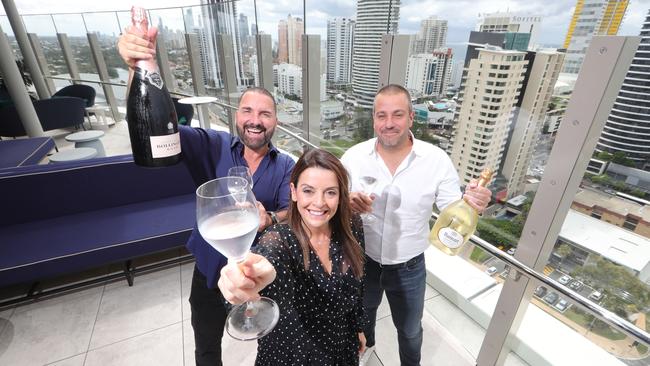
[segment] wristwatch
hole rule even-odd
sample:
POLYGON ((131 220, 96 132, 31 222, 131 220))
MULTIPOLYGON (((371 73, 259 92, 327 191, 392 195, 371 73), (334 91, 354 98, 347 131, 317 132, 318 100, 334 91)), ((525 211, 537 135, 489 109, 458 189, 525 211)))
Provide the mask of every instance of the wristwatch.
POLYGON ((267 213, 270 217, 272 222, 272 225, 278 223, 278 219, 277 218, 276 212, 272 211, 267 211, 267 213))

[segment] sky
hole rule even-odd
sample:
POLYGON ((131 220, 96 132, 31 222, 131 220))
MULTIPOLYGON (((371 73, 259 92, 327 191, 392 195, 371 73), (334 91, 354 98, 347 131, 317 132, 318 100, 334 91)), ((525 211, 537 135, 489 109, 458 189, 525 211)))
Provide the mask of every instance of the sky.
MULTIPOLYGON (((543 16, 539 40, 540 45, 555 46, 561 45, 564 39, 576 0, 517 0, 510 1, 488 0, 401 0, 399 34, 415 34, 419 29, 421 20, 432 15, 448 20, 449 31, 447 39, 449 45, 460 45, 467 41, 469 31, 474 29, 479 13, 504 12, 508 11, 524 15, 543 16)), ((294 0, 241 0, 237 2, 238 12, 247 15, 251 24, 254 20, 254 1, 258 4, 259 29, 277 38, 277 25, 279 20, 286 19, 287 15, 303 17, 306 12, 307 34, 319 34, 325 40, 327 19, 336 16, 354 17, 356 12, 356 0, 305 0, 306 8, 303 8, 303 2, 294 0)), ((127 10, 135 3, 148 8, 176 7, 177 9, 155 11, 156 16, 161 17, 167 26, 180 29, 183 25, 180 7, 198 5, 201 1, 157 0, 113 0, 109 2, 87 1, 80 7, 80 0, 14 0, 20 14, 76 13, 81 12, 127 10)), ((83 35, 84 21, 89 30, 107 30, 118 33, 120 28, 116 19, 120 19, 122 29, 128 21, 128 12, 123 12, 116 17, 115 13, 106 13, 80 16, 72 14, 54 15, 57 26, 56 31, 83 35)), ((631 0, 623 23, 618 35, 638 35, 650 5, 650 0, 631 0)), ((24 19, 29 31, 44 35, 56 33, 50 16, 31 16, 24 19)), ((5 32, 11 33, 6 17, 0 17, 0 25, 5 32)), ((4 14, 4 8, 0 8, 0 14, 4 14)))

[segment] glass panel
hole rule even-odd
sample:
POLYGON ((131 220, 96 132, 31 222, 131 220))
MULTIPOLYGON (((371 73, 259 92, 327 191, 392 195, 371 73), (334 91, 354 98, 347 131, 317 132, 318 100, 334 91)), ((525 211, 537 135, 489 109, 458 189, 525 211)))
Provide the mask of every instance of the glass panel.
POLYGON ((0 25, 3 32, 7 35, 10 45, 14 51, 16 57, 22 59, 22 54, 16 40, 8 18, 6 15, 0 15, 0 25))
POLYGON ((307 34, 319 34, 321 38, 320 54, 321 53, 320 67, 321 83, 326 83, 320 87, 320 93, 326 92, 320 96, 320 134, 317 138, 321 147, 340 157, 346 149, 361 140, 355 139, 356 126, 353 121, 354 110, 350 102, 346 102, 347 96, 351 95, 352 69, 352 51, 355 23, 353 18, 356 10, 356 5, 352 2, 346 3, 334 8, 323 2, 307 2, 306 7, 307 17, 307 34))
MULTIPOLYGON (((650 187, 648 172, 650 165, 650 141, 642 126, 650 121, 650 105, 643 100, 648 91, 634 87, 634 81, 650 82, 650 70, 636 72, 635 66, 639 66, 648 57, 643 50, 650 42, 647 38, 643 38, 607 119, 589 164, 563 224, 545 270, 548 275, 591 301, 620 316, 643 330, 649 330, 650 300, 650 218, 647 209, 650 187)), ((649 357, 648 345, 641 344, 607 325, 567 299, 567 310, 560 309, 557 302, 542 298, 532 299, 534 303, 619 359, 628 362, 649 357)), ((645 22, 636 29, 637 34, 650 28, 650 12, 645 22)), ((583 75, 584 70, 580 69, 580 77, 596 77, 583 75)), ((571 68, 581 68, 573 62, 571 68)))
MULTIPOLYGON (((268 2, 257 1, 258 31, 272 35, 274 62, 273 69, 276 98, 278 105, 278 119, 281 126, 296 135, 306 138, 302 130, 303 114, 302 96, 303 98, 302 81, 302 36, 304 32, 304 10, 300 1, 292 2, 286 7, 279 8, 268 2)), ((301 156, 303 144, 278 129, 275 138, 276 143, 280 148, 301 156)))
MULTIPOLYGON (((121 33, 120 25, 120 20, 115 12, 101 12, 97 13, 83 13, 84 23, 88 31, 96 33, 102 52, 109 76, 110 82, 122 84, 126 85, 128 78, 128 69, 124 63, 117 50, 117 44, 118 38, 121 33)), ((116 86, 112 86, 115 97, 119 107, 126 107, 126 87, 116 86)), ((105 100, 103 87, 99 84, 92 84, 88 83, 96 89, 97 95, 100 101, 105 100)), ((92 77, 99 80, 99 76, 97 75, 92 77)))
POLYGON ((38 37, 41 44, 46 61, 51 75, 54 76, 59 76, 67 72, 67 67, 64 60, 60 45, 56 36, 56 30, 51 15, 34 15, 32 16, 23 16, 22 19, 28 33, 35 33, 38 37))
POLYGON ((96 67, 92 59, 91 53, 87 36, 87 31, 84 19, 81 14, 55 14, 53 17, 56 29, 58 33, 63 33, 67 34, 69 43, 80 74, 81 79, 93 79, 98 80, 96 67))
POLYGON ((257 78, 257 52, 255 36, 258 34, 256 25, 254 4, 253 0, 242 0, 236 2, 238 11, 236 23, 241 51, 241 58, 243 79, 242 84, 247 86, 252 85, 259 86, 260 84, 257 78))

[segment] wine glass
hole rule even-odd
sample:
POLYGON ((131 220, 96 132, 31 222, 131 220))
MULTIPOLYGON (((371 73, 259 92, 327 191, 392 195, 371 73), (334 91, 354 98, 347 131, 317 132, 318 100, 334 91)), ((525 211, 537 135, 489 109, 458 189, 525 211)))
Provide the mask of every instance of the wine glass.
MULTIPOLYGON (((370 197, 377 183, 377 178, 370 175, 364 175, 359 178, 359 182, 361 187, 362 193, 370 197)), ((378 219, 371 213, 363 213, 361 216, 365 222, 370 223, 374 222, 378 219)))
MULTIPOLYGON (((259 214, 256 204, 256 199, 246 180, 240 177, 224 177, 209 181, 199 186, 196 192, 197 200, 197 222, 199 231, 203 238, 214 248, 229 259, 241 263, 245 258, 255 238, 259 223, 259 214)), ((279 308, 274 301, 265 297, 236 306, 229 312, 226 323, 226 330, 233 338, 241 340, 252 340, 257 339, 269 333, 277 323, 279 316, 279 308)))
POLYGON ((249 185, 251 190, 252 190, 253 186, 253 179, 250 170, 247 166, 233 166, 235 167, 231 167, 228 171, 228 176, 241 177, 246 179, 249 185))

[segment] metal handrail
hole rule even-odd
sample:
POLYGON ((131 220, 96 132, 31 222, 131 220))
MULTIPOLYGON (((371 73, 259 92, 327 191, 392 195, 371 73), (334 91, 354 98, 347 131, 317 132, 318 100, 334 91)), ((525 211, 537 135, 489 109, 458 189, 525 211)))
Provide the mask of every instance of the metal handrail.
POLYGON ((127 87, 127 84, 123 83, 105 82, 97 80, 79 79, 61 77, 55 76, 51 76, 43 75, 44 78, 46 78, 58 80, 62 80, 74 82, 85 82, 90 83, 105 84, 114 86, 127 87))
MULTIPOLYGON (((534 278, 556 291, 569 298, 584 307, 595 316, 609 325, 645 344, 650 346, 650 333, 642 330, 623 318, 612 312, 591 301, 574 291, 564 286, 558 282, 540 273, 529 267, 512 256, 504 252, 476 235, 472 235, 470 241, 484 250, 515 268, 517 275, 525 275, 530 278, 534 278)), ((437 214, 433 213, 432 216, 436 220, 437 214)), ((513 279, 517 281, 518 277, 513 279)), ((511 271, 508 276, 512 275, 511 271)))

